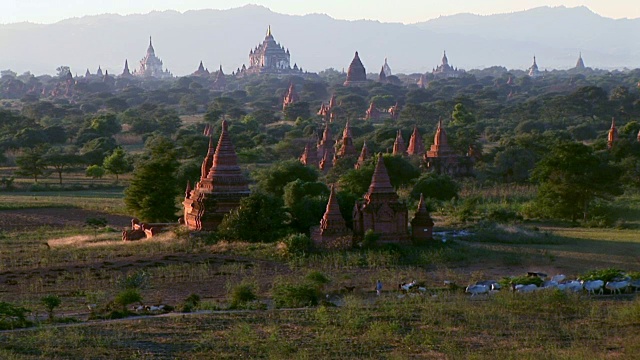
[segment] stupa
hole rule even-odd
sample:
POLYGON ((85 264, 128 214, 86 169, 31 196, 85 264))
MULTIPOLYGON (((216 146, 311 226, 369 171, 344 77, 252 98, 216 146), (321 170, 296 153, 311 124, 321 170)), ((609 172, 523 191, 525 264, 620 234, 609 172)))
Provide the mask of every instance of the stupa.
POLYGON ((425 150, 422 138, 418 130, 417 125, 416 125, 411 136, 407 150, 407 154, 410 155, 423 155, 425 152, 425 150))
POLYGON ((412 240, 416 243, 420 243, 429 240, 433 239, 433 229, 434 223, 427 210, 424 201, 424 197, 422 193, 420 196, 419 204, 413 219, 411 220, 412 230, 412 240))
POLYGON ((346 81, 344 82, 344 86, 361 86, 367 83, 366 72, 365 68, 360 59, 357 50, 353 59, 348 69, 346 81))
POLYGON ((202 164, 200 181, 196 183, 195 188, 186 194, 184 202, 184 223, 191 230, 198 230, 212 231, 216 230, 225 215, 238 207, 241 199, 249 195, 248 182, 237 163, 237 157, 227 127, 227 123, 223 120, 221 134, 214 152, 211 140, 208 152, 202 164))
POLYGON ((312 240, 316 246, 323 248, 337 249, 344 248, 350 248, 352 245, 352 232, 347 228, 346 223, 341 213, 334 187, 332 184, 326 209, 319 226, 313 227, 310 232, 312 240))

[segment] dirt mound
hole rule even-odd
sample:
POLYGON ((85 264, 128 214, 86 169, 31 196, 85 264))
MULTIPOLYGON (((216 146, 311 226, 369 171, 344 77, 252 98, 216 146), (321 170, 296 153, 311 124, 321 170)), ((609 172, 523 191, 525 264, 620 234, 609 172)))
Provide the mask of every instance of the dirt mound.
POLYGON ((0 212, 0 230, 21 230, 45 226, 54 227, 80 226, 84 225, 87 218, 95 218, 99 217, 107 219, 109 226, 116 228, 122 228, 130 225, 131 217, 109 214, 101 212, 72 208, 38 208, 36 209, 4 210, 0 212))

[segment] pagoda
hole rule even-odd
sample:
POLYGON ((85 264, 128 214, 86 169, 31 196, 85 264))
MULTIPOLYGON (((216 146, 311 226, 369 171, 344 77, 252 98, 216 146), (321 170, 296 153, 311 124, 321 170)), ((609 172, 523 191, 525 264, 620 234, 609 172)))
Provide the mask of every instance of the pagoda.
POLYGON ((423 157, 427 168, 441 174, 460 175, 466 173, 464 168, 461 164, 461 157, 455 153, 448 143, 446 132, 442 124, 442 120, 440 120, 434 137, 434 143, 423 157))
POLYGON ((213 89, 216 90, 220 91, 224 91, 226 87, 226 78, 221 65, 220 64, 219 69, 216 73, 216 76, 213 85, 213 89))
POLYGON ((310 166, 315 168, 319 168, 318 154, 317 150, 313 147, 311 143, 306 143, 304 151, 299 160, 306 166, 310 166))
POLYGON ((249 56, 249 65, 248 69, 244 64, 239 74, 242 76, 248 74, 300 74, 304 71, 298 68, 296 63, 292 69, 290 62, 290 52, 277 42, 274 38, 269 25, 263 42, 250 51, 249 56))
POLYGON ((353 59, 348 69, 346 81, 344 82, 344 86, 360 86, 365 85, 367 81, 365 68, 360 59, 357 50, 353 59))
POLYGON ((424 197, 422 193, 420 196, 419 204, 413 219, 411 220, 412 230, 412 239, 414 243, 421 243, 433 239, 433 230, 434 222, 426 208, 424 201, 424 197))
POLYGON ((103 72, 100 65, 99 66, 96 73, 97 76, 102 77, 104 76, 103 72))
POLYGON ((354 237, 362 238, 367 230, 372 230, 379 238, 379 242, 405 242, 410 239, 408 231, 408 213, 406 205, 400 202, 397 194, 391 184, 383 159, 382 155, 379 155, 370 186, 368 191, 364 196, 363 200, 356 202, 353 212, 354 237))
POLYGON ((576 65, 574 69, 578 70, 582 70, 586 69, 586 67, 583 60, 580 51, 579 57, 577 61, 576 65))
POLYGON ((398 130, 397 133, 394 143, 393 148, 393 152, 391 153, 395 156, 403 156, 407 155, 405 143, 400 130, 398 130))
POLYGON ((337 153, 337 158, 341 158, 353 156, 355 158, 357 152, 353 144, 353 139, 350 126, 349 121, 347 121, 344 129, 342 138, 341 143, 339 149, 337 153))
POLYGON ((299 96, 295 91, 294 83, 290 82, 289 87, 286 94, 285 95, 283 101, 283 110, 285 110, 287 106, 299 101, 299 96))
POLYGON ((378 82, 383 83, 387 83, 387 76, 384 69, 384 67, 383 65, 379 74, 378 82))
POLYGON ((388 77, 392 75, 392 72, 390 67, 388 64, 387 58, 385 57, 383 66, 382 68, 384 72, 386 77, 388 77))
POLYGON ((193 73, 192 72, 192 76, 207 77, 210 75, 209 71, 205 68, 202 61, 201 60, 197 70, 193 73))
POLYGON ((407 149, 407 154, 410 155, 420 155, 424 154, 425 150, 422 138, 418 130, 417 125, 415 125, 414 128, 413 132, 410 139, 408 148, 407 149))
POLYGON ((328 122, 326 122, 324 130, 322 136, 317 145, 317 152, 319 159, 323 159, 326 152, 332 159, 335 151, 333 144, 334 145, 330 127, 328 122))
POLYGON ((359 169, 364 166, 365 162, 368 160, 369 156, 368 149, 365 141, 363 144, 363 146, 357 161, 355 165, 355 169, 359 169))
POLYGON ((311 228, 311 238, 315 245, 321 248, 339 249, 352 247, 352 232, 347 228, 346 223, 341 213, 333 184, 330 189, 330 193, 326 209, 319 226, 311 228))
POLYGON ((531 67, 529 68, 528 75, 533 78, 541 77, 542 75, 542 74, 539 70, 536 60, 536 59, 535 55, 533 58, 533 63, 531 67))
POLYGON ((171 73, 167 70, 163 70, 163 62, 155 54, 155 50, 152 44, 152 40, 150 36, 149 45, 145 56, 140 62, 140 66, 138 70, 134 74, 135 76, 142 77, 151 78, 149 77, 158 78, 167 78, 172 77, 171 73))
POLYGON ((242 173, 237 161, 237 156, 229 135, 226 121, 223 119, 221 134, 214 152, 211 140, 208 152, 202 164, 200 181, 196 183, 195 188, 186 194, 184 202, 184 223, 191 230, 197 230, 212 231, 216 230, 225 215, 238 207, 242 198, 249 196, 250 192, 247 180, 242 173))
POLYGON ((125 62, 123 71, 121 75, 119 76, 122 78, 131 78, 132 76, 132 75, 129 68, 128 64, 128 60, 126 59, 125 58, 125 62))
POLYGON ((458 69, 453 67, 449 64, 447 56, 445 50, 442 60, 441 64, 435 68, 432 72, 433 76, 437 79, 444 78, 456 78, 462 75, 464 71, 458 69))
POLYGON ((615 118, 612 118, 611 128, 610 129, 608 133, 607 142, 607 148, 610 149, 612 148, 614 144, 618 139, 618 131, 615 124, 615 118))
POLYGON ((421 74, 419 79, 417 83, 418 88, 423 89, 425 89, 427 86, 429 81, 428 80, 426 75, 425 74, 421 74))
POLYGON ((388 109, 388 113, 390 114, 391 119, 396 120, 398 120, 400 113, 400 107, 398 103, 397 101, 395 104, 388 109))
POLYGON ((376 108, 374 103, 372 102, 371 101, 369 108, 366 110, 365 115, 365 120, 375 120, 379 119, 380 115, 380 111, 376 108))

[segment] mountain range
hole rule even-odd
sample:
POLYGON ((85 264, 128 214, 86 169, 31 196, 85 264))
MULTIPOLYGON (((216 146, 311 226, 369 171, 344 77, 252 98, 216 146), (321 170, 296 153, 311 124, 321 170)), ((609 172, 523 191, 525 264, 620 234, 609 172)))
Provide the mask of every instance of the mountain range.
POLYGON ((378 73, 386 56, 394 72, 411 73, 426 72, 438 65, 445 49, 451 65, 464 69, 483 68, 496 65, 514 69, 527 69, 535 54, 540 69, 566 69, 574 66, 580 51, 587 67, 611 69, 635 68, 640 65, 640 38, 634 35, 640 33, 640 19, 609 19, 596 14, 585 7, 541 7, 520 12, 483 16, 464 14, 441 17, 417 24, 385 23, 367 20, 350 21, 334 19, 321 13, 301 16, 276 13, 262 6, 248 5, 239 8, 224 10, 165 11, 125 16, 110 14, 68 19, 52 24, 21 23, 0 25, 0 69, 10 69, 19 73, 30 71, 35 74, 54 74, 58 65, 70 66, 74 73, 83 74, 88 67, 93 74, 99 66, 111 73, 120 74, 126 58, 133 71, 145 53, 151 35, 156 54, 175 75, 185 75, 195 71, 201 59, 210 70, 216 70, 221 64, 226 74, 247 63, 249 51, 262 42, 269 24, 276 40, 291 51, 291 62, 306 70, 315 72, 330 68, 341 70, 347 67, 357 49, 368 72, 378 73))

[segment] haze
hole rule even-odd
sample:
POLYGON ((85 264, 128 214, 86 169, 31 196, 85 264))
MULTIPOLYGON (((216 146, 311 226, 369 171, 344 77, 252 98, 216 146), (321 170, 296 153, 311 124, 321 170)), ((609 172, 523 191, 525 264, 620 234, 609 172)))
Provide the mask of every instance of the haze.
POLYGON ((462 13, 470 13, 482 15, 520 11, 545 5, 573 7, 583 5, 588 7, 596 13, 609 18, 640 18, 640 6, 636 0, 598 0, 584 1, 562 0, 484 0, 480 1, 460 0, 412 0, 400 1, 378 0, 335 0, 313 1, 287 0, 254 1, 230 0, 221 1, 193 0, 114 0, 101 2, 82 0, 1 0, 0 5, 0 23, 32 22, 37 23, 52 23, 68 18, 109 13, 115 13, 123 15, 155 11, 170 10, 184 11, 200 9, 228 9, 252 3, 265 6, 276 12, 295 15, 301 15, 311 13, 323 13, 338 19, 354 20, 359 19, 377 20, 383 22, 394 22, 411 23, 428 20, 441 16, 462 13))

